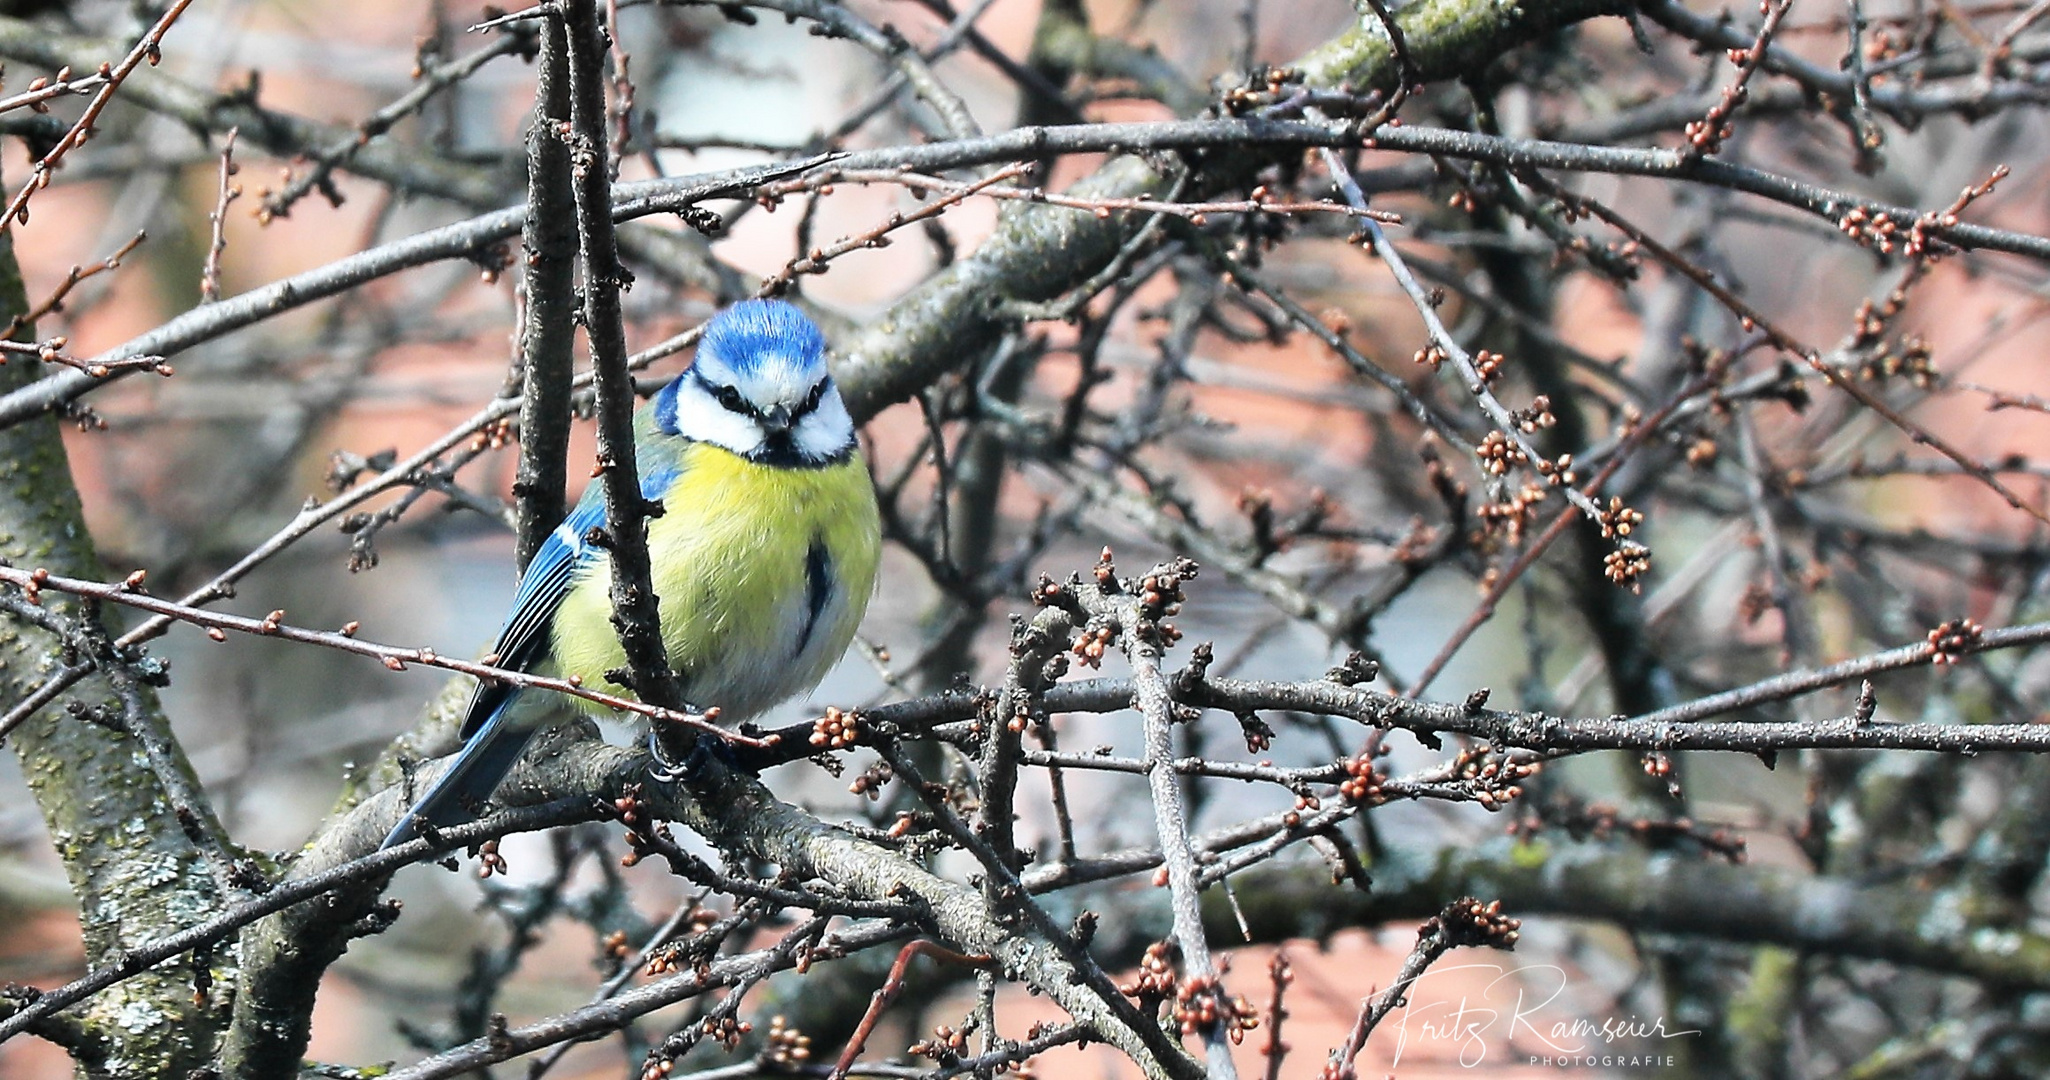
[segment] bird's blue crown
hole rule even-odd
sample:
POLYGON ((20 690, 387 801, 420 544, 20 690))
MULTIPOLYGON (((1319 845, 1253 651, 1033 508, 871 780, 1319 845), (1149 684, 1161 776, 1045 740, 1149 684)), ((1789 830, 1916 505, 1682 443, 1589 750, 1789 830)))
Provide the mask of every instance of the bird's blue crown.
POLYGON ((706 323, 691 367, 656 395, 655 418, 658 429, 671 435, 687 432, 692 438, 717 443, 746 456, 784 434, 764 432, 760 425, 776 415, 800 423, 797 448, 818 457, 825 443, 851 442, 851 425, 830 420, 845 413, 832 390, 825 359, 826 343, 818 327, 799 309, 783 301, 749 299, 720 312, 706 323))
POLYGON ((717 382, 745 381, 757 377, 767 365, 787 365, 800 382, 813 378, 824 363, 825 341, 819 328, 799 308, 780 300, 746 300, 732 306, 709 320, 698 347, 696 365, 724 371, 708 370, 703 374, 717 382))

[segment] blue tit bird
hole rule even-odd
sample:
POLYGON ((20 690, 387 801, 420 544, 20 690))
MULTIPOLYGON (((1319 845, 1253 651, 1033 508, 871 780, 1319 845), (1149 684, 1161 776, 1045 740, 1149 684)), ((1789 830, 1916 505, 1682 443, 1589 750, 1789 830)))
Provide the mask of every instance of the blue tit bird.
MULTIPOLYGON (((643 494, 664 507, 647 525, 647 542, 666 653, 688 701, 737 723, 816 686, 846 650, 874 590, 880 550, 880 521, 872 482, 857 447, 853 423, 827 369, 824 338, 814 323, 788 302, 745 300, 707 323, 692 365, 636 412, 636 455, 643 494)), ((585 539, 606 518, 601 485, 593 483, 528 565, 495 648, 498 664, 630 697, 605 674, 627 666, 611 618, 609 553, 585 539)), ((563 699, 594 713, 605 709, 592 702, 485 681, 466 708, 460 752, 384 841, 383 849, 410 840, 421 821, 443 828, 473 819, 536 732, 558 717, 563 699)))

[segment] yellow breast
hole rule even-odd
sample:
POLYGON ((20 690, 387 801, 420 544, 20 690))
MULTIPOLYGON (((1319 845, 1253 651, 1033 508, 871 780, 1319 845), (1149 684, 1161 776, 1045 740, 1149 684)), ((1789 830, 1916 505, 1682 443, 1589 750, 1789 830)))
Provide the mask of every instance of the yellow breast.
MULTIPOLYGON (((843 653, 873 592, 879 554, 879 522, 873 487, 859 455, 825 468, 780 468, 758 465, 709 444, 692 444, 683 452, 681 474, 664 498, 665 513, 648 524, 648 541, 665 645, 693 706, 722 708, 728 721, 746 718, 816 685, 843 653)), ((586 685, 618 691, 604 676, 625 662, 609 617, 609 561, 599 560, 579 577, 557 613, 553 655, 561 674, 580 676, 586 685)))

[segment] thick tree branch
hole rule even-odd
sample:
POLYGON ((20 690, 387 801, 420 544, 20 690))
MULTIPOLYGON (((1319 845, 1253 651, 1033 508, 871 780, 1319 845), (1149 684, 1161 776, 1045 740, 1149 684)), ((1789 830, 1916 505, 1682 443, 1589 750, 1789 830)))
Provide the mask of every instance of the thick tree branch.
MULTIPOLYGON (((225 899, 198 843, 221 844, 219 826, 150 689, 131 685, 125 695, 103 678, 93 678, 26 717, 10 740, 50 835, 86 854, 64 861, 78 905, 87 955, 105 963, 179 925, 189 912, 207 910, 225 899), (195 816, 190 837, 174 809, 182 801, 195 816), (160 776, 134 740, 149 737, 160 776), (164 776, 180 787, 181 800, 165 790, 164 776), (147 728, 132 735, 117 730, 124 725, 147 728)), ((55 417, 0 429, 0 458, 6 478, 0 485, 0 558, 81 572, 96 571, 97 560, 55 417)), ((167 973, 152 973, 97 998, 73 1019, 80 1031, 143 1074, 184 1075, 206 1063, 222 1019, 213 1001, 195 1002, 189 982, 167 973), (162 1019, 142 1027, 120 1021, 131 1010, 162 1019)), ((28 698, 45 675, 47 658, 63 646, 59 637, 29 621, 0 616, 0 684, 10 702, 28 698)), ((9 231, 0 231, 0 322, 30 310, 9 231)), ((33 366, 17 361, 0 367, 0 387, 15 388, 35 376, 33 366)), ((78 614, 72 603, 53 599, 53 613, 63 619, 78 614)), ((0 1040, 29 1023, 0 1022, 0 1040)), ((26 325, 16 335, 33 337, 26 325)))
POLYGON ((643 495, 634 440, 635 397, 628 365, 621 296, 632 280, 619 262, 612 215, 605 125, 604 32, 595 0, 570 0, 561 19, 566 24, 571 129, 563 134, 569 144, 583 304, 583 321, 592 356, 597 417, 598 456, 605 499, 612 620, 630 669, 634 696, 649 704, 675 709, 682 704, 662 635, 644 525, 661 508, 643 495))
POLYGON ((522 392, 520 428, 521 457, 513 494, 518 498, 517 564, 523 569, 566 512, 566 466, 571 416, 569 400, 573 370, 576 236, 569 148, 559 129, 569 118, 566 32, 558 19, 542 21, 535 118, 527 133, 529 214, 524 215, 522 277, 524 301, 520 341, 522 392))

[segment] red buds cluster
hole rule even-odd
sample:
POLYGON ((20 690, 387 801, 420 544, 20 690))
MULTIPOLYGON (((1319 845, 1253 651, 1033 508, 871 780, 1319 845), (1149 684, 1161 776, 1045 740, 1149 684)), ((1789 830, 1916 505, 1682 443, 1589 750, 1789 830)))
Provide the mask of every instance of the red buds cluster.
POLYGON ((857 775, 849 787, 850 793, 873 800, 877 799, 881 790, 894 776, 892 767, 886 762, 879 761, 857 775))
POLYGON ((1532 483, 1526 483, 1504 501, 1483 504, 1475 511, 1486 533, 1499 536, 1504 543, 1511 545, 1519 543, 1527 527, 1535 521, 1537 509, 1543 502, 1547 494, 1544 488, 1532 483))
POLYGON ((938 1062, 944 1063, 964 1055, 968 1047, 968 1033, 943 1024, 935 1026, 932 1038, 913 1043, 908 1049, 911 1054, 938 1062))
POLYGON ((1650 569, 1650 549, 1639 543, 1626 540, 1604 557, 1604 570, 1609 579, 1617 585, 1627 587, 1636 593, 1641 587, 1640 580, 1650 569))
POLYGON ((480 865, 477 871, 479 878, 488 878, 496 874, 502 876, 508 872, 508 865, 499 850, 500 840, 491 839, 480 843, 478 850, 478 857, 480 865))
POLYGON ((1248 753, 1256 754, 1264 752, 1271 748, 1276 733, 1273 728, 1256 714, 1247 713, 1237 716, 1248 753))
POLYGON ((1932 650, 1931 661, 1940 666, 1956 664, 1964 655, 1976 651, 1981 645, 1983 638, 1983 627, 1967 617, 1945 621, 1927 634, 1927 640, 1932 650))
POLYGON ((1364 750, 1344 764, 1349 778, 1339 784, 1339 792, 1348 800, 1356 804, 1377 805, 1385 800, 1383 788, 1389 777, 1375 766, 1374 759, 1388 753, 1386 746, 1364 750))
POLYGON ((1608 539, 1625 538, 1629 537, 1636 527, 1644 522, 1644 514, 1625 505, 1620 498, 1612 496, 1606 509, 1602 511, 1599 521, 1603 537, 1608 539))
POLYGON ((1290 829, 1299 827, 1304 811, 1313 812, 1321 809, 1321 801, 1313 793, 1298 791, 1293 809, 1283 815, 1283 822, 1290 829))
POLYGON ((1175 994, 1177 985, 1174 959, 1176 948, 1171 941, 1160 941, 1147 946, 1135 978, 1117 987, 1120 993, 1141 1000, 1164 1000, 1175 994))
POLYGON ((1467 896, 1455 901, 1438 915, 1426 921, 1420 929, 1420 938, 1442 933, 1452 946, 1486 946, 1505 949, 1513 948, 1520 937, 1520 920, 1505 917, 1500 900, 1485 902, 1467 896))
POLYGON ((1511 468, 1528 463, 1528 455, 1517 445, 1499 431, 1491 431, 1475 449, 1475 454, 1480 460, 1483 469, 1491 475, 1504 476, 1511 468))
POLYGON ((1499 379, 1506 363, 1506 357, 1502 354, 1483 349, 1473 354, 1473 362, 1476 372, 1484 383, 1491 385, 1499 379))
POLYGON ((1226 994, 1215 976, 1196 976, 1183 982, 1177 993, 1174 1009, 1174 1018, 1184 1036, 1196 1035, 1221 1025, 1233 1045, 1242 1042, 1245 1032, 1258 1027, 1258 1021, 1252 1006, 1243 996, 1226 994))
POLYGON ((795 1071, 805 1065, 811 1058, 811 1038, 787 1023, 785 1016, 779 1015, 772 1017, 763 1054, 763 1062, 776 1070, 795 1071))
POLYGON ((730 1051, 737 1048, 742 1038, 751 1033, 752 1029, 751 1023, 730 1016, 706 1017, 699 1026, 704 1036, 717 1042, 730 1051))
POLYGON ((1533 398, 1530 406, 1525 409, 1512 412, 1512 416, 1519 430, 1526 434, 1533 434, 1542 429, 1550 428, 1556 425, 1557 419, 1551 408, 1551 403, 1548 395, 1538 395, 1533 398))
MULTIPOLYGON (((1198 571, 1197 563, 1185 558, 1178 558, 1148 574, 1139 583, 1139 603, 1146 618, 1156 620, 1177 615, 1185 598, 1181 587, 1183 582, 1196 578, 1198 571)), ((1180 636, 1162 626, 1170 641, 1180 636)))
POLYGON ((1484 750, 1468 750, 1462 752, 1453 763, 1454 775, 1472 786, 1475 801, 1488 811, 1497 811, 1525 793, 1521 783, 1538 773, 1542 766, 1541 762, 1513 760, 1484 750))
POLYGON ((621 857, 620 864, 625 867, 634 867, 648 852, 652 842, 648 829, 648 821, 638 785, 629 785, 623 794, 612 803, 616 820, 627 828, 623 838, 630 849, 621 857))
POLYGON ((815 721, 809 740, 811 745, 831 750, 845 749, 855 744, 860 738, 859 713, 853 710, 843 710, 834 706, 828 706, 823 717, 815 721))
POLYGON ((1576 473, 1572 470, 1573 455, 1569 453, 1559 455, 1555 462, 1540 458, 1535 464, 1535 470, 1551 485, 1573 484, 1576 480, 1576 473))
POLYGON ((1100 668, 1103 658, 1115 644, 1119 628, 1115 624, 1105 621, 1093 621, 1077 635, 1071 649, 1082 665, 1093 669, 1100 668))

